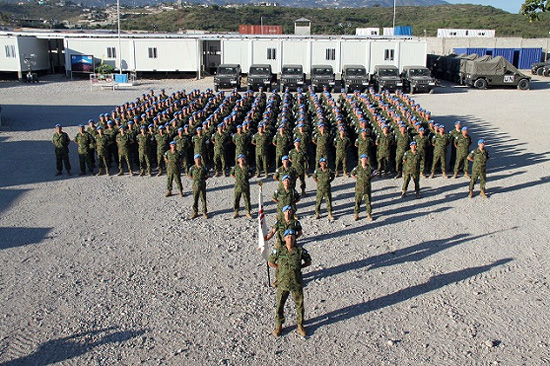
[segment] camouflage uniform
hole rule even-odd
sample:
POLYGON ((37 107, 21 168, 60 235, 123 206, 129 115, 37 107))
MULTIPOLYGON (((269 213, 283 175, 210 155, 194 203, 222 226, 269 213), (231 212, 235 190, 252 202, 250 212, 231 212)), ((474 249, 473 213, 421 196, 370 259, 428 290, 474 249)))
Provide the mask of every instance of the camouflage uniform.
POLYGON ((319 165, 319 160, 322 158, 326 158, 328 162, 328 151, 330 140, 330 136, 328 132, 323 133, 322 135, 319 131, 315 136, 313 140, 315 142, 316 146, 316 158, 315 158, 317 168, 319 165))
POLYGON ((365 201, 367 215, 371 215, 372 212, 371 199, 372 188, 371 183, 372 169, 370 164, 365 168, 360 164, 352 170, 351 175, 356 178, 355 195, 355 202, 354 211, 356 218, 359 213, 360 209, 360 205, 363 200, 365 201))
POLYGON ((61 133, 54 133, 52 138, 52 142, 55 147, 57 173, 61 174, 63 167, 63 163, 66 170, 70 174, 71 167, 69 159, 69 145, 70 139, 67 133, 62 131, 61 133))
POLYGON ((431 172, 432 176, 435 174, 435 170, 439 162, 441 165, 441 170, 444 176, 446 173, 446 148, 449 143, 448 135, 444 134, 445 135, 438 134, 433 137, 434 152, 433 155, 433 160, 431 172))
POLYGON ((277 133, 273 138, 272 142, 276 147, 276 153, 275 160, 276 158, 275 168, 278 169, 281 164, 281 160, 282 156, 286 155, 288 151, 288 148, 290 141, 289 137, 284 133, 283 133, 282 137, 280 133, 277 133))
POLYGON ((402 171, 403 157, 405 153, 408 149, 411 141, 408 133, 406 131, 403 135, 401 132, 397 134, 396 143, 397 143, 396 154, 396 171, 399 175, 402 171))
POLYGON ((172 189, 172 182, 175 180, 178 189, 181 193, 183 190, 181 179, 182 156, 180 152, 177 151, 173 152, 171 150, 167 150, 164 155, 165 160, 166 164, 167 174, 167 189, 169 193, 172 189))
POLYGON ((305 178, 306 173, 307 169, 307 162, 308 158, 306 153, 304 150, 300 150, 292 149, 289 153, 289 158, 292 163, 292 167, 296 170, 297 176, 300 180, 300 187, 302 194, 305 194, 306 185, 305 178))
POLYGON ((328 167, 324 170, 321 168, 316 169, 313 174, 313 178, 317 181, 317 190, 315 210, 316 215, 319 215, 321 204, 324 197, 326 200, 328 214, 331 216, 332 214, 332 204, 331 183, 334 179, 334 174, 328 167))
POLYGON ((456 148, 456 162, 454 166, 454 172, 455 176, 457 175, 461 164, 463 164, 463 170, 465 175, 468 175, 468 160, 467 160, 469 153, 469 148, 471 144, 471 137, 468 135, 465 136, 461 134, 455 138, 456 148))
POLYGON ((87 132, 82 132, 84 133, 79 133, 75 136, 74 140, 78 146, 78 151, 81 175, 86 174, 86 165, 88 168, 88 172, 93 173, 94 167, 90 155, 90 149, 94 141, 93 137, 87 132))
POLYGON ((334 139, 334 144, 336 148, 335 173, 338 174, 340 165, 342 165, 343 169, 343 174, 347 176, 347 149, 351 144, 349 137, 345 136, 343 137, 339 135, 334 139))
POLYGON ((126 162, 130 175, 133 175, 132 167, 130 158, 129 153, 132 142, 133 143, 132 139, 130 135, 126 133, 122 134, 119 133, 116 137, 116 142, 118 150, 119 160, 119 174, 123 173, 123 160, 126 162))
POLYGON ((208 177, 208 172, 206 168, 202 165, 198 167, 195 164, 188 169, 188 174, 193 180, 193 197, 194 201, 193 206, 193 212, 195 215, 198 211, 198 206, 199 196, 202 202, 202 208, 204 216, 207 212, 206 197, 206 181, 208 177))
POLYGON ((170 140, 170 136, 167 134, 163 132, 163 134, 158 133, 155 135, 155 139, 157 148, 157 159, 158 173, 160 176, 165 168, 164 155, 164 154, 168 149, 168 145, 170 140))
POLYGON ((108 152, 110 141, 110 137, 105 134, 98 134, 95 139, 96 143, 96 147, 98 166, 99 173, 101 174, 104 169, 105 173, 109 174, 108 167, 109 167, 108 162, 108 152))
POLYGON ((231 171, 231 175, 235 177, 234 198, 234 209, 236 213, 239 209, 241 196, 243 196, 246 210, 249 214, 251 210, 250 197, 250 186, 249 181, 251 174, 249 167, 245 164, 243 168, 239 165, 234 166, 231 171))
POLYGON ((403 194, 407 191, 409 183, 412 177, 415 187, 415 191, 418 196, 420 193, 420 180, 422 155, 418 150, 414 154, 412 150, 409 150, 403 155, 404 165, 403 173, 404 181, 402 188, 402 192, 403 194))
POLYGON ((259 176, 262 165, 264 171, 267 177, 267 152, 269 137, 266 132, 262 134, 256 133, 252 138, 252 143, 256 145, 255 148, 256 173, 259 176))
POLYGON ((473 159, 472 172, 469 188, 470 192, 473 192, 474 186, 478 179, 480 180, 480 188, 483 193, 485 191, 486 181, 486 165, 487 161, 490 157, 487 149, 482 150, 477 148, 469 153, 469 158, 473 159))
POLYGON ((296 182, 298 177, 298 173, 296 169, 292 166, 287 167, 286 169, 284 165, 282 165, 275 171, 274 176, 274 178, 280 182, 279 187, 279 189, 283 189, 283 187, 282 178, 286 175, 288 175, 290 179, 290 185, 289 185, 291 189, 295 189, 296 187, 296 182))
POLYGON ((242 154, 247 158, 248 158, 248 146, 249 142, 248 135, 244 133, 240 134, 236 133, 232 136, 232 140, 235 145, 235 165, 237 162, 237 157, 242 154))
POLYGON ((276 238, 275 249, 278 250, 285 246, 283 234, 287 229, 291 229, 295 231, 297 235, 303 230, 301 223, 297 219, 291 218, 288 222, 283 218, 281 219, 277 219, 276 223, 275 223, 274 227, 276 231, 276 238))
POLYGON ((276 189, 273 195, 273 200, 277 200, 277 219, 284 219, 282 211, 283 207, 288 205, 292 207, 294 213, 296 210, 296 204, 300 198, 299 194, 297 193, 295 189, 289 188, 288 191, 283 188, 281 189, 276 189))
POLYGON ((140 171, 140 175, 145 175, 145 169, 147 169, 147 173, 151 176, 151 164, 150 160, 151 136, 147 133, 143 134, 137 134, 136 141, 138 145, 138 160, 140 171))
POLYGON ((426 135, 422 136, 419 134, 415 136, 413 140, 416 142, 417 146, 417 151, 421 154, 420 169, 420 174, 423 175, 425 170, 425 166, 427 150, 429 139, 426 135))
POLYGON ((216 132, 213 137, 214 147, 214 164, 216 175, 219 171, 223 175, 225 175, 226 170, 225 147, 229 139, 229 135, 225 132, 216 132))
POLYGON ((389 171, 390 167, 389 168, 390 154, 390 147, 393 143, 393 137, 390 133, 386 135, 382 133, 377 136, 376 142, 377 148, 377 153, 378 171, 380 175, 383 169, 387 175, 389 171))
POLYGON ((278 265, 277 290, 277 304, 275 321, 278 326, 282 325, 285 321, 284 312, 284 305, 291 292, 296 305, 297 318, 296 319, 297 325, 303 326, 304 315, 303 296, 303 283, 301 270, 302 266, 311 265, 311 258, 308 252, 304 248, 298 247, 294 247, 290 253, 285 245, 279 250, 273 249, 268 262, 278 265))

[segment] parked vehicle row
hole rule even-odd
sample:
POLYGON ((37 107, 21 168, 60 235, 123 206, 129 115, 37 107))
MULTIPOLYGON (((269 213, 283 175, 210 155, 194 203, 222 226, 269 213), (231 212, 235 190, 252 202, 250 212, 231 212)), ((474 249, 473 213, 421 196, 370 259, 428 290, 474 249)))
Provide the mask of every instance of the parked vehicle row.
POLYGON ((547 62, 542 62, 534 63, 531 68, 531 73, 534 75, 542 76, 546 76, 546 77, 550 76, 550 61, 545 61, 547 62))
MULTIPOLYGON (((271 90, 278 87, 282 92, 287 88, 294 90, 311 86, 318 92, 327 87, 331 92, 344 90, 348 93, 357 90, 363 91, 372 86, 379 92, 386 90, 393 92, 400 90, 411 93, 420 92, 427 92, 431 93, 436 86, 437 82, 431 75, 430 70, 423 66, 406 66, 400 74, 397 67, 390 65, 377 65, 370 76, 364 65, 344 65, 339 81, 331 65, 312 65, 309 81, 307 78, 302 65, 283 65, 279 77, 273 73, 270 64, 252 64, 249 69, 246 78, 246 87, 250 90, 258 90, 259 86, 266 90, 271 90)), ((217 72, 214 78, 215 90, 217 91, 221 88, 238 88, 242 87, 243 72, 239 64, 222 64, 217 68, 217 72)))

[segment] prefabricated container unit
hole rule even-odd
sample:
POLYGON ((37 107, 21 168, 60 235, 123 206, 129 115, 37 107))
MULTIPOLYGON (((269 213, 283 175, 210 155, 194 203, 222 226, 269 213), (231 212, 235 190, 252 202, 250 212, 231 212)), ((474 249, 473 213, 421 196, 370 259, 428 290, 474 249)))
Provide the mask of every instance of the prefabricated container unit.
POLYGON ((472 54, 476 54, 480 56, 489 55, 494 57, 498 56, 502 56, 519 69, 529 69, 533 63, 542 61, 543 55, 542 48, 454 48, 454 53, 459 54, 464 53, 468 55, 472 54))
POLYGON ((386 27, 384 28, 383 29, 383 35, 386 36, 394 36, 394 28, 392 27, 386 27))
POLYGON ((311 41, 311 56, 310 65, 331 65, 335 73, 338 73, 340 69, 341 59, 341 41, 337 40, 322 40, 316 39, 311 41))
POLYGON ((437 37, 440 38, 495 38, 495 30, 471 29, 437 29, 437 37))
POLYGON ((340 69, 335 72, 341 72, 343 67, 346 65, 362 65, 368 68, 367 61, 369 57, 370 50, 372 42, 367 42, 359 40, 347 40, 341 44, 341 60, 340 69))
POLYGON ((231 38, 227 39, 221 39, 221 64, 240 64, 243 72, 247 73, 250 66, 252 62, 253 43, 251 39, 240 39, 231 38))
POLYGON ((311 40, 304 38, 291 38, 293 39, 283 40, 282 45, 283 49, 281 53, 281 65, 294 64, 302 65, 303 67, 304 73, 308 74, 310 73, 311 47, 311 40))
POLYGON ((396 26, 394 30, 394 36, 412 36, 412 26, 396 26))
POLYGON ((0 70, 10 72, 27 72, 28 66, 25 62, 26 57, 30 58, 33 71, 49 70, 48 39, 38 39, 33 36, 13 36, 0 37, 0 70))
POLYGON ((361 36, 379 36, 381 32, 379 27, 372 27, 370 28, 356 28, 356 35, 361 36))
POLYGON ((282 26, 278 25, 239 25, 239 34, 260 35, 282 35, 282 26))
POLYGON ((119 51, 119 42, 116 37, 78 38, 66 37, 65 42, 66 65, 70 65, 70 55, 93 55, 95 64, 102 62, 117 68, 119 61, 122 71, 139 71, 192 72, 199 70, 200 61, 199 57, 202 53, 201 44, 197 38, 162 38, 152 37, 130 38, 121 38, 119 51))
POLYGON ((251 55, 252 57, 251 64, 267 64, 271 65, 272 71, 273 73, 277 73, 281 71, 281 63, 282 45, 282 41, 278 39, 258 39, 252 42, 252 51, 251 55))

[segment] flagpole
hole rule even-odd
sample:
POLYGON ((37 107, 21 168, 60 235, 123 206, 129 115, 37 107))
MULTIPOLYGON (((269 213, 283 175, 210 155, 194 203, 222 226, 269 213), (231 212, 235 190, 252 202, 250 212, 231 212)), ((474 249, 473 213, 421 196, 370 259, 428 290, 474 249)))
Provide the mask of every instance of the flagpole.
MULTIPOLYGON (((259 240, 262 245, 263 243, 263 250, 265 253, 265 245, 266 247, 265 238, 266 233, 264 227, 266 230, 265 223, 265 216, 263 208, 262 189, 263 185, 263 181, 261 179, 258 183, 259 187, 259 202, 258 200, 259 206, 258 216, 259 230, 259 235, 262 236, 259 240)), ((271 284, 270 275, 269 264, 266 257, 263 258, 266 259, 267 280, 268 279, 267 285, 269 288, 271 284)))

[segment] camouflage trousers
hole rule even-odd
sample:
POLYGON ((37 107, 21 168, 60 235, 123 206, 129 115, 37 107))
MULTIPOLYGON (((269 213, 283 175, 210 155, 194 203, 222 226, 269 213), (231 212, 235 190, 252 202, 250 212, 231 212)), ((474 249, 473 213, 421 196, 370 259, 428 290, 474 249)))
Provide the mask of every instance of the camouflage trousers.
POLYGON ((234 210, 237 211, 239 210, 241 197, 242 196, 244 201, 246 212, 250 212, 251 208, 250 201, 250 191, 248 190, 241 190, 235 189, 234 196, 234 210))
POLYGON ((420 191, 420 174, 416 173, 405 172, 403 173, 404 181, 402 188, 402 192, 406 192, 411 179, 411 177, 413 181, 415 186, 415 192, 418 194, 420 191))
POLYGON ((389 172, 390 168, 390 163, 389 165, 390 158, 389 151, 388 153, 378 154, 377 159, 378 164, 378 168, 377 169, 379 173, 383 171, 388 172, 389 172))
POLYGON ((79 155, 80 172, 85 175, 86 171, 86 166, 88 167, 88 171, 93 174, 94 167, 90 158, 90 156, 88 152, 77 155, 79 155))
POLYGON ((62 172, 64 164, 66 171, 70 171, 71 167, 69 157, 69 152, 64 149, 60 149, 56 148, 55 152, 56 158, 56 162, 57 172, 62 172))
POLYGON ((97 161, 98 169, 100 173, 103 171, 107 174, 109 166, 108 161, 108 156, 103 152, 98 152, 97 157, 97 161))
POLYGON ((268 170, 267 169, 267 154, 256 154, 256 173, 259 174, 263 165, 263 169, 266 175, 267 175, 268 170))
POLYGON ((119 171, 122 172, 123 170, 123 162, 126 162, 127 167, 129 172, 131 173, 132 171, 132 166, 130 160, 129 153, 127 152, 121 152, 123 153, 119 153, 119 162, 118 167, 119 165, 119 171))
POLYGON ((202 210, 203 214, 207 214, 206 195, 206 186, 201 186, 203 187, 193 187, 193 212, 196 213, 198 212, 198 204, 199 198, 201 199, 202 203, 202 210))
POLYGON ((395 166, 396 168, 396 172, 400 173, 402 171, 403 161, 403 157, 405 153, 406 150, 401 149, 397 149, 396 154, 396 162, 395 166))
POLYGON ((348 170, 347 169, 347 164, 346 153, 344 152, 339 152, 336 154, 335 167, 335 171, 337 174, 340 166, 341 164, 343 168, 343 174, 346 174, 348 170))
POLYGON ((145 151, 139 151, 138 160, 139 164, 140 172, 144 173, 146 168, 149 175, 151 172, 151 165, 150 158, 149 154, 145 151))
POLYGON ((282 325, 285 321, 284 311, 284 307, 290 293, 292 293, 295 302, 296 310, 296 321, 297 325, 303 325, 304 313, 304 306, 303 287, 296 290, 289 291, 278 288, 277 291, 277 303, 275 319, 277 325, 282 325))
POLYGON ((220 151, 215 149, 213 159, 215 171, 224 173, 226 169, 226 163, 225 154, 223 150, 220 151))
POLYGON ((332 197, 331 190, 319 190, 318 188, 316 198, 315 212, 318 213, 320 212, 320 209, 323 198, 324 199, 326 200, 328 214, 332 214, 332 197))
POLYGON ((166 151, 161 150, 157 150, 157 165, 159 172, 159 173, 164 171, 166 168, 165 162, 164 159, 164 152, 166 151))
POLYGON ((183 190, 181 179, 181 171, 179 170, 174 170, 168 169, 167 172, 167 190, 170 191, 172 190, 172 184, 175 179, 175 181, 179 191, 183 190))
POLYGON ((467 151, 465 152, 457 152, 456 159, 456 161, 454 165, 454 173, 457 174, 460 169, 461 165, 463 165, 463 170, 464 174, 468 174, 468 163, 467 156, 468 158, 468 153, 467 151))
POLYGON ((358 214, 360 210, 360 205, 363 200, 365 201, 367 215, 372 213, 371 198, 371 189, 366 189, 368 190, 360 190, 355 192, 355 199, 354 214, 358 214))
POLYGON ((469 187, 470 191, 473 191, 474 187, 477 182, 478 178, 480 182, 480 188, 481 190, 485 190, 486 182, 486 170, 484 169, 473 169, 472 172, 470 183, 469 187))
POLYGON ((437 168, 440 163, 441 165, 441 170, 443 174, 446 174, 446 155, 444 151, 440 152, 434 151, 433 161, 432 166, 431 172, 434 173, 437 168))

